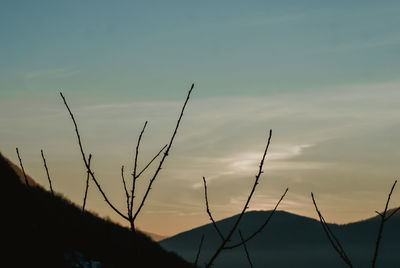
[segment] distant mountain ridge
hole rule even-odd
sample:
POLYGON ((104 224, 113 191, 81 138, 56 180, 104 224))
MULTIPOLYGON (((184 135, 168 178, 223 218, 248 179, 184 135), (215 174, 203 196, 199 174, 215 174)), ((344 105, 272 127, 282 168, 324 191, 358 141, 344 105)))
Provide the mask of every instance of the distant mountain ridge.
POLYGON ((174 254, 166 251, 141 232, 137 232, 138 259, 132 258, 133 246, 131 233, 128 229, 99 217, 89 212, 82 213, 81 208, 72 203, 68 200, 58 195, 54 196, 36 183, 32 178, 28 177, 30 188, 26 186, 22 173, 18 167, 0 153, 0 182, 1 224, 0 233, 2 248, 1 267, 8 267, 90 267, 88 261, 93 262, 93 267, 194 267, 174 254))
MULTIPOLYGON (((265 229, 247 244, 254 267, 299 267, 322 267, 326 268, 347 267, 337 255, 325 235, 319 222, 314 219, 281 211, 277 211, 265 229)), ((369 267, 373 256, 379 221, 377 217, 344 225, 328 224, 337 236, 351 259, 355 267, 369 267)), ((204 233, 205 238, 199 262, 200 266, 206 262, 220 242, 220 238, 211 224, 208 224, 179 234, 159 242, 161 246, 166 249, 177 253, 188 261, 194 261, 201 237, 204 233)), ((381 247, 376 267, 400 267, 400 215, 396 215, 389 221, 385 225, 381 247)), ((243 248, 239 247, 221 254, 213 267, 217 268, 232 267, 249 267, 243 248)), ((271 211, 252 211, 246 213, 239 227, 244 237, 250 234, 259 227, 271 211)), ((219 229, 224 233, 228 232, 238 215, 217 222, 219 229)), ((236 233, 231 241, 239 241, 239 237, 236 233)))

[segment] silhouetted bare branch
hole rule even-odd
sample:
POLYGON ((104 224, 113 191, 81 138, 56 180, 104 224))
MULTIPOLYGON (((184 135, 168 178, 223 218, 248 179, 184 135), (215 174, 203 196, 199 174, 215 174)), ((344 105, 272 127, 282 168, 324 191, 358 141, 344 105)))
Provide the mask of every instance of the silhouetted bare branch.
POLYGON ((317 213, 324 231, 330 243, 335 250, 343 261, 350 267, 354 267, 353 266, 350 260, 345 251, 338 240, 329 227, 317 206, 313 193, 311 193, 312 200, 317 213))
POLYGON ((165 144, 163 148, 161 148, 161 149, 148 163, 136 176, 138 179, 141 175, 153 162, 161 153, 168 145, 167 143, 166 146, 165 144))
POLYGON ((60 93, 60 94, 72 120, 75 128, 75 132, 77 136, 79 146, 82 157, 83 160, 86 168, 95 184, 102 195, 106 203, 118 214, 123 218, 127 220, 129 220, 127 216, 126 216, 117 209, 109 200, 104 192, 90 167, 84 151, 81 139, 76 121, 72 112, 69 107, 65 98, 61 92, 60 93))
POLYGON ((182 118, 184 113, 184 111, 190 97, 192 91, 194 87, 194 84, 192 84, 190 89, 188 93, 177 122, 176 126, 166 149, 163 156, 160 161, 158 166, 154 174, 150 180, 146 191, 140 204, 133 217, 134 221, 138 215, 143 207, 147 197, 151 189, 151 187, 158 175, 162 168, 162 166, 165 160, 168 155, 176 135, 178 129, 182 118))
POLYGON ((239 234, 244 250, 246 254, 247 259, 251 268, 253 268, 253 266, 248 250, 246 244, 244 240, 241 232, 240 229, 238 230, 239 234))
POLYGON ((45 157, 43 151, 44 150, 41 150, 41 154, 46 172, 49 184, 50 190, 52 195, 54 196, 53 187, 52 189, 52 184, 48 169, 45 157))
MULTIPOLYGON (((90 175, 89 171, 87 171, 86 184, 84 196, 82 208, 82 214, 85 210, 85 209, 87 197, 89 186, 89 181, 90 175)), ((91 160, 92 156, 93 155, 89 154, 88 162, 89 168, 90 166, 91 160)))
POLYGON ((194 261, 194 266, 197 266, 198 262, 202 247, 205 235, 204 237, 204 233, 201 238, 198 250, 196 256, 195 263, 194 261))
POLYGON ((289 189, 287 187, 285 191, 283 194, 280 198, 279 200, 272 211, 270 213, 263 224, 254 232, 241 242, 233 245, 225 246, 224 249, 233 249, 242 245, 244 241, 245 243, 247 242, 253 238, 265 228, 268 224, 272 217, 276 211, 279 205, 287 193, 289 189))
POLYGON ((131 228, 134 229, 134 221, 132 217, 133 212, 133 201, 135 197, 135 193, 136 179, 138 178, 136 173, 137 171, 137 163, 139 151, 139 148, 142 137, 148 122, 146 121, 141 132, 140 133, 137 143, 135 153, 134 164, 132 176, 132 185, 131 196, 130 201, 129 216, 131 223, 131 228))
POLYGON ((130 197, 126 184, 124 176, 124 167, 122 164, 121 171, 121 176, 122 180, 125 193, 126 197, 127 206, 128 218, 131 218, 130 207, 130 197))
MULTIPOLYGON (((124 169, 122 166, 121 172, 126 198, 128 211, 126 215, 119 211, 110 201, 100 185, 90 166, 90 161, 87 160, 76 120, 63 94, 60 91, 60 94, 72 120, 75 130, 81 155, 88 173, 94 182, 108 205, 119 215, 130 223, 132 232, 135 232, 134 222, 143 207, 152 185, 157 177, 162 168, 162 166, 170 150, 178 129, 187 104, 195 84, 192 84, 186 98, 172 136, 169 143, 162 148, 148 163, 138 174, 137 171, 137 163, 139 152, 139 148, 142 136, 145 130, 147 124, 147 120, 139 136, 136 148, 134 163, 132 188, 131 195, 128 193, 124 176, 124 169), (164 150, 166 147, 166 149, 155 172, 151 178, 148 187, 138 208, 133 215, 133 203, 136 179, 141 175, 164 150)), ((85 194, 85 199, 86 201, 87 188, 85 194)))
POLYGON ((388 220, 398 212, 400 211, 400 207, 399 207, 395 209, 394 209, 389 216, 386 217, 387 221, 388 220))
POLYGON ((214 227, 221 239, 223 240, 225 239, 222 233, 217 226, 217 225, 213 217, 212 216, 211 212, 209 208, 209 205, 207 191, 207 186, 205 177, 203 175, 203 180, 205 196, 206 210, 206 211, 209 216, 210 220, 211 220, 214 227))
POLYGON ((27 176, 24 169, 21 158, 19 152, 18 148, 16 148, 16 152, 19 160, 20 166, 22 170, 24 176, 25 182, 28 187, 30 187, 27 176))
POLYGON ((226 245, 230 240, 233 234, 236 230, 248 207, 251 199, 259 182, 260 177, 263 172, 263 167, 270 143, 272 135, 272 130, 270 130, 269 133, 267 144, 260 162, 258 172, 256 176, 255 175, 255 180, 252 188, 242 210, 228 234, 228 235, 224 236, 224 239, 222 240, 220 245, 215 252, 209 261, 206 265, 207 268, 212 266, 214 262, 217 257, 221 252, 222 251, 226 249, 225 247, 226 245))
POLYGON ((389 220, 400 208, 395 209, 391 214, 387 216, 388 209, 391 197, 397 183, 397 179, 392 186, 392 187, 389 193, 383 213, 381 213, 377 212, 377 213, 380 217, 381 218, 380 225, 376 242, 374 254, 372 262, 372 268, 374 268, 376 263, 377 258, 380 244, 384 227, 385 222, 389 220))

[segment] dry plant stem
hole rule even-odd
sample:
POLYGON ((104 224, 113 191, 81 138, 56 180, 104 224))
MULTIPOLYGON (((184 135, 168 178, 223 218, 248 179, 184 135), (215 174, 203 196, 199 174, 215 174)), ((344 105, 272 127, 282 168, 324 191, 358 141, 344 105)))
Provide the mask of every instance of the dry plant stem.
POLYGON ((121 176, 122 180, 125 193, 126 197, 127 207, 128 217, 131 218, 130 209, 130 205, 129 200, 130 202, 130 196, 128 192, 124 176, 124 167, 122 164, 121 171, 121 176))
POLYGON ((289 189, 287 187, 285 191, 277 203, 274 208, 268 216, 265 221, 258 229, 245 239, 241 239, 243 240, 239 243, 232 245, 223 247, 225 248, 223 249, 233 249, 242 245, 247 242, 253 238, 265 228, 268 224, 272 217, 276 211, 279 205, 287 193, 289 189))
POLYGON ((311 193, 312 200, 315 208, 320 220, 320 222, 327 237, 330 243, 335 250, 342 259, 349 267, 353 267, 353 266, 350 260, 345 251, 341 245, 339 241, 330 229, 324 218, 318 208, 314 197, 313 193, 311 193))
POLYGON ((54 196, 53 187, 52 189, 52 184, 48 169, 45 157, 43 151, 44 150, 41 150, 41 154, 46 172, 49 184, 50 190, 52 195, 54 196))
POLYGON ((179 117, 175 128, 167 147, 163 155, 155 172, 151 179, 150 178, 149 184, 141 202, 138 208, 133 217, 133 222, 139 214, 144 205, 144 204, 149 193, 151 189, 151 187, 157 177, 157 176, 161 170, 164 162, 169 153, 170 149, 172 145, 178 129, 184 112, 186 106, 190 97, 192 91, 194 87, 194 84, 192 84, 185 101, 183 106, 179 117))
POLYGON ((19 152, 18 148, 16 148, 16 152, 19 160, 20 166, 22 170, 24 176, 25 182, 28 187, 30 187, 29 182, 28 184, 28 179, 23 166, 21 158, 19 152))
POLYGON ((136 147, 134 162, 134 166, 132 176, 132 186, 130 204, 129 210, 128 212, 132 229, 134 229, 134 222, 132 217, 133 211, 133 202, 135 195, 134 196, 135 192, 136 179, 138 178, 136 173, 137 171, 137 163, 139 151, 139 148, 142 137, 148 122, 146 121, 140 134, 138 138, 137 144, 136 147))
POLYGON ((198 250, 196 256, 195 263, 194 261, 194 266, 197 266, 198 262, 202 247, 205 235, 204 237, 204 233, 201 238, 198 250))
POLYGON ((263 167, 264 163, 270 143, 272 135, 272 130, 270 130, 269 133, 268 141, 263 154, 262 158, 260 162, 259 169, 257 174, 255 177, 255 181, 252 188, 250 193, 242 210, 240 214, 229 233, 221 243, 220 245, 210 260, 206 265, 206 267, 211 267, 217 257, 221 252, 224 248, 226 244, 231 238, 233 234, 237 228, 244 214, 248 208, 248 206, 256 188, 256 186, 260 183, 258 182, 260 177, 263 172, 263 167))
MULTIPOLYGON (((84 196, 82 210, 82 214, 85 210, 85 209, 87 197, 89 186, 89 181, 90 175, 88 171, 87 170, 86 184, 84 196)), ((90 166, 91 160, 92 156, 93 155, 89 154, 88 163, 90 168, 90 166)))
POLYGON ((86 168, 97 187, 104 199, 107 204, 119 215, 123 218, 127 220, 129 220, 129 218, 122 213, 111 203, 102 189, 89 165, 88 161, 86 158, 78 128, 75 118, 68 105, 65 98, 61 92, 60 93, 60 94, 73 122, 75 128, 75 132, 77 136, 79 146, 82 157, 83 160, 86 168))
POLYGON ((161 153, 168 145, 167 143, 152 159, 152 160, 148 162, 148 163, 136 176, 138 179, 141 175, 153 162, 161 153))
POLYGON ((215 221, 213 217, 212 216, 211 212, 209 208, 209 205, 207 191, 207 186, 205 177, 203 177, 204 190, 205 194, 206 211, 210 218, 215 229, 222 240, 223 241, 225 239, 222 233, 217 226, 215 221))
POLYGON ((397 183, 397 179, 392 186, 392 187, 388 196, 384 211, 381 213, 377 212, 377 213, 381 218, 380 225, 376 242, 374 254, 372 262, 372 268, 374 268, 376 263, 377 258, 380 244, 381 238, 382 240, 382 235, 385 222, 389 220, 398 210, 399 212, 399 208, 398 208, 388 216, 387 217, 387 213, 391 197, 392 194, 397 183))
POLYGON ((238 233, 239 231, 239 236, 240 236, 243 247, 246 254, 247 259, 251 268, 253 268, 253 266, 248 250, 246 244, 244 240, 241 232, 239 228, 238 233))

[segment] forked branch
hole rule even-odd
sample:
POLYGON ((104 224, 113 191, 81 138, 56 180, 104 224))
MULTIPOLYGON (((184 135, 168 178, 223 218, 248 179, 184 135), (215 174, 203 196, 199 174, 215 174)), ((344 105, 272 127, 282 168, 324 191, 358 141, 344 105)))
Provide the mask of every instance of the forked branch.
POLYGON ((60 93, 60 94, 72 120, 75 128, 75 131, 77 138, 81 154, 84 164, 90 176, 94 182, 104 199, 107 204, 118 214, 123 218, 127 220, 128 220, 128 217, 126 216, 117 209, 110 201, 104 192, 98 181, 95 176, 93 171, 91 169, 85 154, 82 143, 78 127, 76 121, 72 112, 69 107, 65 98, 61 92, 60 93))
MULTIPOLYGON (((85 210, 86 202, 88 193, 89 185, 89 181, 90 175, 88 170, 87 172, 86 183, 84 196, 82 208, 82 214, 85 210)), ((92 155, 90 153, 89 155, 88 161, 89 167, 90 167, 92 155)))
MULTIPOLYGON (((96 185, 107 204, 120 216, 131 224, 131 229, 134 233, 134 222, 143 207, 152 185, 157 177, 170 150, 177 132, 187 104, 195 84, 192 84, 183 106, 178 120, 169 143, 162 148, 147 164, 140 172, 137 172, 137 163, 139 152, 139 148, 141 140, 147 124, 147 120, 138 139, 135 155, 133 174, 132 173, 133 178, 131 194, 129 196, 124 176, 124 167, 121 168, 121 174, 126 197, 127 207, 127 215, 124 214, 112 204, 103 190, 90 166, 90 161, 91 155, 87 160, 83 146, 77 123, 73 114, 63 94, 60 91, 60 94, 72 120, 77 138, 80 151, 83 161, 88 173, 96 185), (133 203, 136 181, 140 176, 153 162, 165 149, 164 155, 163 155, 155 172, 151 178, 149 184, 142 200, 135 213, 133 215, 133 203)), ((84 209, 87 193, 87 189, 86 187, 83 210, 84 209)), ((88 179, 87 181, 87 188, 88 186, 88 179)), ((20 160, 21 165, 22 167, 22 162, 20 160)))
POLYGON ((287 193, 289 189, 287 187, 285 191, 282 195, 276 204, 273 210, 271 211, 266 219, 262 225, 254 232, 245 239, 241 239, 243 240, 239 243, 223 247, 225 248, 223 249, 233 249, 242 245, 244 244, 242 243, 246 243, 253 238, 259 233, 261 233, 263 229, 267 226, 270 221, 272 217, 276 211, 279 205, 287 193))
POLYGON ((354 267, 353 266, 350 260, 345 251, 338 240, 329 227, 317 206, 313 193, 311 193, 312 200, 316 211, 320 220, 320 222, 327 237, 330 243, 335 250, 343 261, 350 267, 354 267))
POLYGON ((243 238, 243 236, 240 230, 240 229, 238 230, 241 241, 242 244, 246 255, 248 261, 251 268, 253 268, 253 264, 250 257, 246 244, 243 238))
POLYGON ((380 244, 384 227, 384 224, 394 215, 400 210, 400 207, 396 209, 388 215, 387 214, 390 201, 392 194, 396 186, 397 182, 397 179, 392 186, 392 187, 389 193, 383 213, 381 213, 377 212, 377 213, 380 217, 381 218, 380 225, 376 242, 374 254, 372 262, 372 268, 374 268, 376 263, 377 258, 380 244))
POLYGON ((151 187, 158 175, 162 168, 162 166, 165 160, 168 155, 176 135, 182 118, 187 104, 194 86, 194 84, 192 84, 190 89, 185 100, 183 107, 182 107, 180 115, 177 122, 173 133, 166 149, 153 176, 152 177, 149 182, 149 184, 141 202, 133 217, 134 221, 138 215, 143 207, 149 193, 151 189, 151 187))
MULTIPOLYGON (((206 265, 207 268, 212 266, 214 262, 217 257, 223 250, 227 249, 226 245, 230 240, 232 236, 238 227, 240 222, 244 215, 246 211, 247 210, 252 197, 259 182, 260 177, 263 172, 263 168, 266 157, 270 143, 272 135, 272 130, 270 130, 269 133, 267 144, 260 162, 258 172, 256 176, 255 175, 255 180, 252 188, 241 212, 235 222, 233 226, 229 232, 225 237, 224 235, 220 245, 209 261, 206 265)), ((242 245, 242 241, 238 244, 242 245)), ((202 181, 205 181, 204 177, 202 181)), ((205 202, 208 203, 208 200, 205 202)), ((284 195, 283 195, 281 199, 282 199, 284 195)), ((280 202, 279 200, 278 205, 280 202)), ((210 212, 209 215, 211 214, 210 212)))
POLYGON ((137 171, 137 163, 139 151, 139 148, 142 137, 148 122, 146 121, 140 134, 138 138, 137 144, 136 147, 134 162, 134 166, 132 176, 132 184, 130 204, 129 211, 128 211, 130 219, 132 219, 133 202, 135 195, 135 190, 136 180, 138 177, 136 173, 137 171))

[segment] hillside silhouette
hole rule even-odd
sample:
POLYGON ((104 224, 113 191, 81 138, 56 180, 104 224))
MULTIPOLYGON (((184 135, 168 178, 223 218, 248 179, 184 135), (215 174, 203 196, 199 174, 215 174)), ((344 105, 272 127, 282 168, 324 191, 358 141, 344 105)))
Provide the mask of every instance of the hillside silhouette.
MULTIPOLYGON (((265 229, 253 239, 246 243, 250 256, 255 267, 322 267, 327 268, 346 267, 331 246, 323 231, 319 221, 314 219, 297 215, 282 211, 276 211, 271 221, 265 229)), ((366 220, 344 225, 329 224, 330 229, 335 233, 354 262, 354 267, 370 267, 379 225, 379 217, 374 217, 366 220)), ((163 240, 159 243, 166 249, 176 252, 188 261, 194 261, 201 236, 205 235, 204 242, 199 261, 201 267, 210 257, 220 242, 220 238, 211 223, 163 240)), ((400 261, 400 217, 397 213, 385 226, 377 267, 399 267, 400 261)), ((230 267, 249 267, 243 248, 239 247, 222 253, 220 258, 216 260, 214 268, 230 267)), ((244 237, 255 231, 271 211, 252 211, 246 213, 239 227, 244 237)), ((238 215, 216 222, 219 228, 224 235, 231 227, 238 215)), ((233 243, 240 241, 239 234, 235 233, 232 239, 233 243)))
POLYGON ((99 217, 89 212, 82 213, 80 208, 66 199, 58 195, 54 196, 36 183, 32 178, 28 177, 30 187, 27 187, 18 167, 0 153, 0 170, 1 188, 0 199, 2 206, 1 230, 2 256, 1 263, 3 267, 193 267, 174 253, 167 252, 141 232, 137 233, 136 242, 138 246, 138 258, 133 259, 132 234, 128 229, 99 217))

